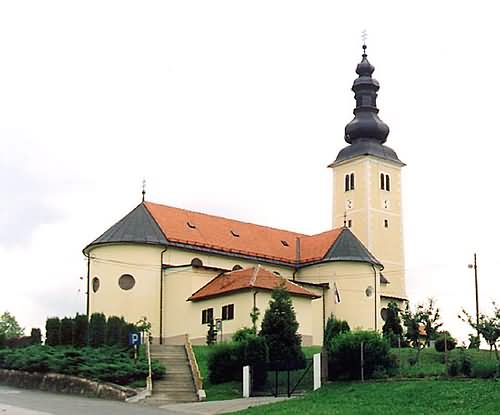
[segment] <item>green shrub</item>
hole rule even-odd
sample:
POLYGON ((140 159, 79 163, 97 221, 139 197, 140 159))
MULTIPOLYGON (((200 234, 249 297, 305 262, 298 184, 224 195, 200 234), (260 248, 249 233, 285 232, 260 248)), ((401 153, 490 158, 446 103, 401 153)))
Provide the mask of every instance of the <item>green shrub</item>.
POLYGON ((32 340, 30 336, 20 336, 22 337, 17 337, 7 338, 5 341, 5 346, 9 348, 22 348, 27 347, 32 345, 32 340))
MULTIPOLYGON (((111 382, 123 385, 139 380, 144 380, 148 374, 148 364, 144 352, 140 353, 138 361, 134 362, 127 350, 114 347, 90 348, 33 346, 22 349, 7 349, 0 351, 0 368, 36 372, 52 372, 79 376, 101 381, 111 382)), ((152 361, 152 372, 154 380, 160 378, 165 374, 165 369, 158 361, 152 361)))
POLYGON ((235 332, 232 337, 232 341, 235 342, 242 342, 246 341, 250 338, 254 338, 256 334, 254 328, 242 327, 235 332))
POLYGON ((269 359, 269 350, 264 338, 256 336, 247 338, 247 339, 244 343, 244 365, 250 365, 252 369, 252 387, 257 390, 262 388, 266 383, 267 377, 267 367, 269 359))
POLYGON ((329 373, 330 379, 360 379, 361 373, 361 345, 363 342, 364 348, 364 374, 365 378, 371 378, 376 371, 378 377, 383 373, 392 373, 396 366, 396 362, 394 357, 390 355, 390 348, 388 342, 380 336, 377 332, 366 331, 345 332, 332 339, 327 349, 328 353, 329 373))
POLYGON ((439 335, 435 341, 435 347, 436 351, 440 352, 444 352, 445 350, 445 342, 447 350, 449 351, 453 350, 456 346, 457 342, 447 331, 445 336, 445 332, 441 332, 437 334, 439 335), (445 341, 445 337, 446 337, 446 342, 445 341))
POLYGON ((45 344, 51 346, 56 346, 61 344, 61 323, 59 317, 54 317, 46 319, 46 337, 45 344))
POLYGON ((41 345, 42 342, 41 337, 41 330, 38 328, 32 328, 30 336, 32 345, 41 345))
POLYGON ((4 333, 0 333, 0 349, 4 347, 5 347, 5 345, 6 337, 4 333))
POLYGON ((88 323, 87 316, 85 315, 76 314, 74 321, 74 345, 77 347, 84 347, 88 345, 88 323))
POLYGON ((99 347, 105 345, 106 335, 106 318, 104 314, 100 313, 95 313, 91 315, 89 326, 89 345, 92 347, 99 347))
POLYGON ((455 358, 451 360, 448 366, 448 375, 453 377, 461 375, 468 377, 472 376, 472 361, 470 357, 463 348, 458 348, 458 353, 455 358))
POLYGON ((244 358, 245 343, 221 343, 211 347, 207 360, 209 382, 213 384, 221 383, 236 380, 240 380, 242 376, 242 370, 244 358))
POLYGON ((472 376, 475 378, 481 378, 485 379, 498 377, 498 371, 499 369, 497 361, 489 360, 491 361, 475 361, 472 366, 472 376))
POLYGON ((73 345, 74 331, 74 321, 72 318, 64 317, 61 321, 61 339, 60 344, 63 345, 73 345))
POLYGON ((323 345, 326 346, 330 343, 332 339, 342 333, 350 331, 350 328, 347 321, 341 320, 336 319, 332 313, 327 321, 324 333, 323 345))

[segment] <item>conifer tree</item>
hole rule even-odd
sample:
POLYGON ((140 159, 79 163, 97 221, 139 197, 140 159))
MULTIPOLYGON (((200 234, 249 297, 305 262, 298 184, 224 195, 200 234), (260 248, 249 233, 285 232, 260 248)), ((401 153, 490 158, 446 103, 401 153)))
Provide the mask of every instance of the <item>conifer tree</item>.
POLYGON ((61 320, 61 345, 73 345, 74 335, 74 320, 71 318, 66 317, 61 320))
POLYGON ((99 347, 105 345, 106 333, 106 318, 104 314, 100 313, 95 313, 91 315, 89 326, 89 345, 92 347, 99 347))
POLYGON ((89 323, 86 315, 76 314, 74 321, 74 345, 77 347, 85 347, 88 343, 88 329, 89 323))
POLYGON ((402 343, 403 328, 401 324, 401 319, 399 316, 400 311, 397 302, 389 302, 386 311, 386 318, 385 323, 382 329, 384 338, 388 340, 392 348, 398 346, 398 340, 402 343))
POLYGON ((31 344, 34 345, 40 345, 41 343, 41 330, 38 328, 33 328, 32 327, 30 336, 31 340, 31 344))
POLYGON ((264 337, 269 349, 269 359, 271 367, 278 370, 292 369, 296 369, 305 367, 305 357, 301 348, 301 337, 297 332, 299 326, 293 306, 291 297, 286 288, 286 283, 284 279, 281 285, 273 290, 269 304, 269 308, 265 312, 262 322, 260 336, 264 337))
POLYGON ((56 346, 61 344, 61 323, 59 317, 55 317, 46 319, 46 337, 45 344, 51 346, 56 346))

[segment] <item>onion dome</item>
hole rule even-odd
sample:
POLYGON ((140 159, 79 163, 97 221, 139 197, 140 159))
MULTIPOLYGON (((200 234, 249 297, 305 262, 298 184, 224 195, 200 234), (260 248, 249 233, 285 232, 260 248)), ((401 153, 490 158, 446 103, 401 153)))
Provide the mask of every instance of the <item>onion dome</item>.
POLYGON ((388 147, 383 145, 386 141, 389 133, 389 126, 381 120, 378 115, 379 110, 376 103, 377 93, 380 87, 378 81, 371 76, 376 68, 367 60, 366 45, 363 45, 362 61, 357 65, 356 72, 358 75, 353 84, 352 89, 355 95, 356 106, 353 112, 355 117, 346 125, 344 139, 350 146, 346 147, 340 151, 334 163, 330 167, 340 162, 362 155, 371 155, 396 162, 401 165, 405 164, 399 160, 395 151, 388 147))

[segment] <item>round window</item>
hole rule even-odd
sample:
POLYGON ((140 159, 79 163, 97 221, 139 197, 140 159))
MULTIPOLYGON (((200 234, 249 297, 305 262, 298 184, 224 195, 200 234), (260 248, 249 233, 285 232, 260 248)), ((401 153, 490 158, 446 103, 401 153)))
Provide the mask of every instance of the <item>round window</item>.
POLYGON ((98 291, 100 286, 100 281, 98 277, 94 277, 92 280, 92 288, 94 293, 98 291))
POLYGON ((135 284, 135 279, 132 275, 128 274, 123 274, 119 279, 118 283, 120 287, 124 290, 129 290, 133 288, 135 284))

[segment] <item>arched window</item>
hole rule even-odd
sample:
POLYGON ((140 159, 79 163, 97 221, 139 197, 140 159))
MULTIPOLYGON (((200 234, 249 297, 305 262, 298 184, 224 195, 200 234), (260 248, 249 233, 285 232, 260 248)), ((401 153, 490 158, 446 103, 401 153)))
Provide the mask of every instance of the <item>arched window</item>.
POLYGON ((346 192, 355 189, 355 178, 354 173, 349 173, 345 175, 345 181, 344 185, 345 189, 346 192))
POLYGON ((380 189, 383 190, 390 191, 391 184, 390 183, 390 175, 385 173, 380 173, 380 189))
POLYGON ((195 257, 195 258, 192 259, 191 264, 192 267, 202 267, 203 265, 203 263, 201 259, 195 257))

